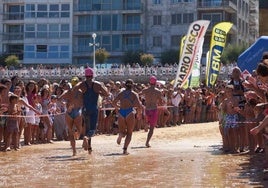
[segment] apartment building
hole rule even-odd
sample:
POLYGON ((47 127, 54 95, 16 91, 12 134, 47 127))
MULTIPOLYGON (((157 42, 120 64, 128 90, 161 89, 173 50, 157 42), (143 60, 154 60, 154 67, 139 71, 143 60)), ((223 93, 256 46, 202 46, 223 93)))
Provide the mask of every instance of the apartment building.
POLYGON ((7 54, 17 54, 24 64, 72 64, 72 22, 73 18, 72 9, 72 0, 24 0, 26 1, 18 0, 2 0, 0 5, 3 13, 1 17, 2 44, 0 48, 2 53, 7 54))
POLYGON ((259 9, 259 30, 260 36, 268 36, 268 23, 266 19, 268 18, 268 1, 266 0, 260 0, 259 9))
POLYGON ((110 63, 120 63, 122 55, 127 51, 141 51, 152 54, 157 58, 161 57, 161 53, 171 49, 179 49, 180 40, 182 36, 186 34, 190 23, 198 19, 205 19, 211 21, 210 26, 205 39, 204 51, 209 48, 209 44, 212 27, 217 23, 223 21, 229 21, 234 24, 228 37, 228 43, 240 43, 251 44, 258 36, 258 6, 258 0, 72 0, 2 0, 0 3, 0 11, 4 13, 0 15, 0 28, 2 33, 0 37, 2 44, 0 47, 0 53, 11 54, 17 54, 23 63, 28 64, 34 64, 38 63, 47 64, 93 64, 93 47, 88 44, 94 42, 91 34, 96 33, 96 37, 95 44, 98 43, 98 47, 105 48, 111 55, 108 61, 110 63))

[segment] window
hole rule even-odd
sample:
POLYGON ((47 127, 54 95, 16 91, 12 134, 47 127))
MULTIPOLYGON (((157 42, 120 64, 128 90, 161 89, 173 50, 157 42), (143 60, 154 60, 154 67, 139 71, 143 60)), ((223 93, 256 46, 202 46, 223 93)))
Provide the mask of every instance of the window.
POLYGON ((120 35, 113 35, 112 38, 112 51, 119 51, 120 49, 121 39, 120 35))
POLYGON ((55 18, 59 17, 59 5, 57 4, 51 4, 49 5, 50 9, 49 16, 51 18, 55 18))
POLYGON ((37 24, 37 38, 47 38, 47 24, 37 24))
POLYGON ((180 14, 172 14, 171 17, 171 24, 176 25, 183 23, 182 22, 182 15, 180 14))
POLYGON ((23 19, 24 13, 24 6, 22 5, 9 5, 8 7, 8 11, 9 13, 8 18, 11 20, 19 20, 23 19))
POLYGON ((36 45, 36 58, 47 58, 47 45, 36 45))
POLYGON ((69 46, 63 45, 61 46, 60 47, 60 51, 61 49, 60 54, 60 58, 64 59, 69 58, 69 46))
POLYGON ((153 37, 153 46, 156 47, 161 47, 162 45, 162 37, 160 36, 157 36, 153 37))
POLYGON ((101 0, 92 0, 92 10, 101 10, 101 0))
POLYGON ((110 31, 111 29, 111 15, 102 15, 102 31, 110 31))
POLYGON ((183 22, 184 24, 191 23, 193 22, 194 18, 194 17, 193 13, 184 13, 183 16, 183 22))
POLYGON ((59 58, 59 49, 58 51, 59 47, 57 46, 49 46, 48 49, 48 58, 59 58))
POLYGON ((90 16, 88 15, 84 16, 79 16, 78 19, 78 31, 82 32, 86 32, 90 31, 90 24, 91 26, 90 22, 91 24, 90 20, 90 16))
POLYGON ((68 4, 62 4, 61 7, 61 11, 70 11, 70 5, 68 4))
POLYGON ((109 36, 102 36, 102 44, 101 42, 103 49, 104 47, 107 51, 111 51, 111 37, 109 36))
POLYGON ((171 0, 171 3, 174 4, 182 2, 182 0, 171 0))
POLYGON ((181 41, 181 36, 179 35, 172 35, 171 38, 171 45, 172 47, 176 47, 180 46, 180 41, 181 43, 180 39, 181 41))
POLYGON ((206 13, 202 14, 202 19, 206 20, 210 20, 211 22, 209 27, 213 27, 214 25, 220 22, 221 22, 222 18, 222 14, 220 13, 206 13))
POLYGON ((24 48, 24 58, 35 58, 35 46, 33 45, 25 45, 24 48))
POLYGON ((70 5, 68 4, 62 4, 61 7, 61 17, 67 18, 70 17, 70 5))
POLYGON ((37 17, 40 18, 47 18, 48 17, 47 6, 46 4, 38 4, 37 7, 37 17))
POLYGON ((36 51, 39 52, 47 52, 47 45, 37 45, 36 47, 36 51))
POLYGON ((69 38, 69 32, 70 28, 69 30, 70 25, 68 24, 61 24, 60 38, 69 38))
POLYGON ((26 4, 25 17, 28 18, 35 18, 36 17, 35 6, 34 4, 26 4))
POLYGON ((59 25, 57 24, 49 24, 49 38, 59 38, 59 25))
POLYGON ((153 4, 161 4, 161 0, 153 0, 153 4))
POLYGON ((153 17, 153 25, 161 25, 161 17, 162 19, 161 15, 156 15, 154 16, 153 17))
POLYGON ((35 25, 33 24, 26 24, 25 27, 25 38, 35 38, 35 25))

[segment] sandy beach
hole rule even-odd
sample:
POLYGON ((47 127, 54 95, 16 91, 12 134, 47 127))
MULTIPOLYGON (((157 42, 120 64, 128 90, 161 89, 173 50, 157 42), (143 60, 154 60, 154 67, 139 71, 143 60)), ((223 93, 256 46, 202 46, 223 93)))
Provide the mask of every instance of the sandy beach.
POLYGON ((69 141, 56 141, 52 144, 47 144, 27 146, 23 146, 20 151, 0 152, 0 187, 166 187, 267 187, 268 185, 264 180, 264 175, 262 171, 263 154, 253 154, 255 155, 243 154, 238 155, 224 154, 221 150, 221 138, 218 128, 218 122, 195 124, 184 124, 176 127, 156 128, 151 142, 152 148, 145 148, 145 141, 147 133, 142 130, 134 133, 129 148, 130 155, 122 155, 122 145, 117 145, 116 142, 117 135, 98 135, 93 138, 92 143, 93 151, 90 155, 82 149, 82 140, 77 140, 78 155, 73 157, 69 141))

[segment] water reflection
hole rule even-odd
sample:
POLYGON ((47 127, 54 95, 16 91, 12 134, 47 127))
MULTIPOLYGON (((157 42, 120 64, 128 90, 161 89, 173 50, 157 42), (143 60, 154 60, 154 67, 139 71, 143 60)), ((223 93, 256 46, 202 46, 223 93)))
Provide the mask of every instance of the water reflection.
MULTIPOLYGON (((0 187, 59 187, 240 187, 261 186, 265 187, 265 182, 262 182, 260 161, 257 161, 254 167, 254 159, 247 155, 236 156, 223 154, 219 149, 221 144, 210 143, 209 147, 200 141, 194 144, 188 140, 179 140, 171 142, 161 141, 154 141, 154 146, 151 148, 145 148, 141 142, 137 141, 132 143, 130 150, 131 155, 126 156, 122 154, 122 147, 115 144, 116 138, 112 136, 102 141, 99 140, 94 143, 95 148, 91 155, 79 148, 77 156, 73 157, 69 144, 69 142, 57 142, 51 145, 36 145, 29 147, 24 147, 18 152, 13 151, 9 152, 0 152, 0 187), (104 144, 109 140, 112 144, 104 144)), ((82 141, 78 141, 78 146, 82 145, 82 141)))

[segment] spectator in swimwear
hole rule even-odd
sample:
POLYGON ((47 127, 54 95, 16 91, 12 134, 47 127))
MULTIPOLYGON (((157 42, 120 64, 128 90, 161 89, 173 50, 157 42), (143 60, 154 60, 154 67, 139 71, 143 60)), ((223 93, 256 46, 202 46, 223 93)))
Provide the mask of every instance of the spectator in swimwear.
POLYGON ((18 105, 19 98, 17 95, 13 94, 9 96, 9 100, 8 115, 6 125, 7 126, 6 133, 6 140, 5 151, 11 151, 11 143, 15 144, 14 145, 14 149, 17 150, 19 149, 17 140, 18 142, 19 126, 19 118, 15 116, 20 115, 21 112, 18 109, 17 105, 18 105))
MULTIPOLYGON (((34 116, 35 112, 33 111, 34 110, 26 109, 26 115, 27 117, 25 119, 26 123, 24 129, 24 144, 27 145, 31 145, 31 134, 32 136, 31 130, 32 126, 35 122, 35 118, 34 116)), ((25 85, 26 95, 27 101, 29 105, 34 106, 34 102, 33 97, 37 95, 38 91, 38 86, 36 82, 32 80, 31 80, 25 85)))

